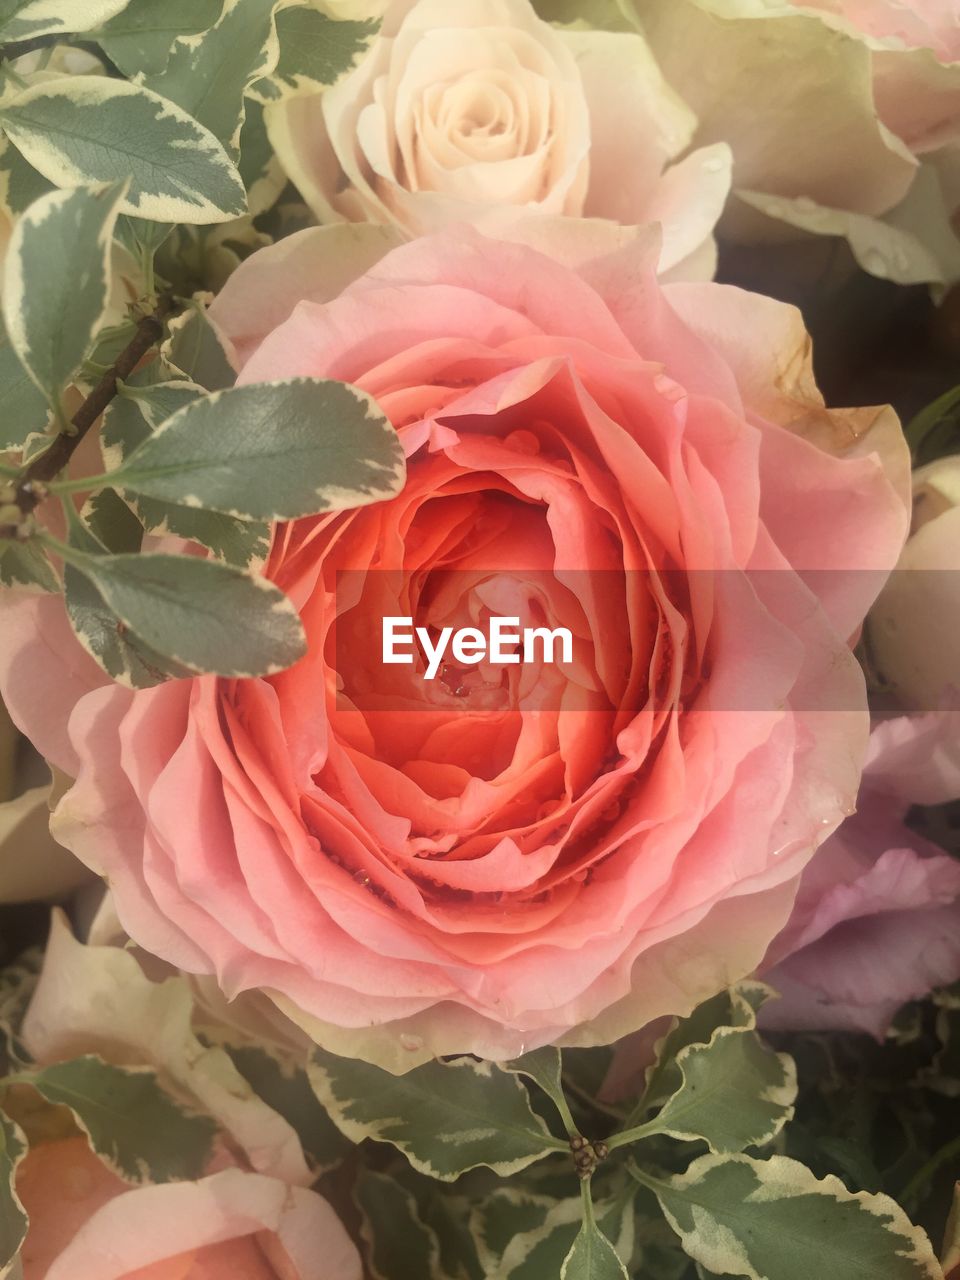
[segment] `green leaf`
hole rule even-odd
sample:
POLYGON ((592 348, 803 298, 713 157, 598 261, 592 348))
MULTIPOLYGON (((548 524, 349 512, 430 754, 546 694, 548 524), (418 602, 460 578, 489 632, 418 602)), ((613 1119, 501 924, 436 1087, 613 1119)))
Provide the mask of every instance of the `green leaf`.
POLYGON ((115 235, 117 240, 137 259, 152 256, 173 232, 175 226, 167 223, 153 222, 123 214, 118 219, 115 235))
MULTIPOLYGON (((189 507, 131 494, 130 501, 145 527, 153 533, 168 534, 199 543, 225 562, 242 567, 258 566, 264 562, 269 552, 271 533, 270 524, 260 521, 243 521, 226 514, 189 507)), ((202 388, 191 382, 173 381, 144 386, 126 385, 107 411, 101 433, 101 444, 107 465, 116 467, 166 419, 184 405, 204 394, 202 388)))
POLYGON ((132 78, 140 74, 148 75, 162 72, 171 54, 174 42, 179 37, 194 35, 212 27, 219 17, 223 0, 161 0, 129 0, 122 12, 99 29, 95 37, 111 61, 128 77, 132 78))
POLYGON ((654 1119, 641 1127, 645 1135, 657 1133, 688 1141, 704 1140, 715 1154, 733 1153, 771 1141, 793 1115, 797 1091, 796 1069, 788 1054, 778 1054, 764 1046, 754 1031, 720 1026, 706 1045, 687 1045, 676 1055, 675 1062, 682 1081, 654 1119))
POLYGON ((55 402, 92 349, 109 300, 111 238, 123 187, 115 185, 97 190, 90 188, 52 192, 38 199, 18 220, 8 249, 3 280, 3 309, 9 342, 39 388, 55 402))
POLYGON ((46 431, 50 417, 50 410, 46 399, 27 372, 11 345, 4 341, 0 347, 0 402, 3 406, 3 415, 0 419, 0 452, 13 449, 21 449, 31 434, 46 431))
POLYGON ((137 380, 139 375, 135 373, 133 379, 118 388, 119 394, 106 411, 100 440, 102 453, 107 465, 117 467, 163 423, 176 412, 204 395, 204 389, 191 381, 175 379, 166 382, 144 383, 137 380))
MULTIPOLYGON (((83 647, 115 681, 131 688, 152 688, 173 676, 183 677, 194 674, 191 670, 168 661, 149 647, 120 620, 93 583, 71 564, 64 566, 63 583, 67 615, 75 634, 83 647)), ((70 531, 70 544, 83 552, 101 556, 108 550, 107 545, 99 540, 88 526, 78 519, 73 521, 70 531)))
POLYGON ((742 1155, 722 1156, 707 1155, 695 1161, 683 1175, 664 1180, 634 1168, 634 1177, 654 1191, 669 1222, 680 1237, 686 1253, 714 1274, 747 1277, 751 1280, 810 1280, 810 1276, 863 1280, 943 1280, 929 1241, 890 1197, 849 1192, 838 1178, 831 1175, 819 1181, 804 1165, 780 1156, 761 1162, 742 1155))
POLYGON ((5 207, 14 215, 18 215, 37 199, 53 189, 51 184, 33 168, 7 139, 0 135, 0 206, 5 207))
POLYGON ((170 365, 196 384, 208 391, 222 390, 233 386, 237 376, 218 334, 202 306, 195 301, 191 308, 169 324, 169 336, 161 348, 161 353, 170 365))
POLYGON ((26 541, 18 542, 0 541, 0 584, 52 593, 60 592, 60 585, 44 552, 34 542, 26 541))
POLYGON ((905 428, 905 435, 913 456, 915 466, 923 465, 960 449, 960 385, 941 396, 918 413, 905 428))
POLYGON ((664 1102, 675 1093, 682 1083, 682 1073, 676 1063, 677 1056, 687 1045, 708 1043, 716 1030, 721 1027, 752 1029, 756 1027, 756 1012, 773 993, 769 987, 757 982, 745 982, 719 993, 696 1008, 691 1015, 681 1021, 675 1019, 669 1031, 657 1044, 657 1059, 648 1071, 645 1092, 625 1122, 624 1129, 631 1129, 639 1124, 644 1114, 664 1102))
POLYGON ((0 1111, 0 1267, 6 1267, 16 1256, 26 1236, 28 1219, 15 1188, 16 1169, 26 1152, 27 1146, 23 1134, 8 1116, 0 1111))
POLYGON ((313 1091, 305 1071, 295 1063, 282 1061, 263 1047, 251 1045, 239 1046, 227 1043, 223 1047, 240 1073, 260 1099, 287 1121, 300 1138, 304 1151, 316 1169, 323 1171, 336 1167, 353 1148, 332 1122, 313 1091))
POLYGON ((127 1181, 153 1183, 201 1177, 209 1163, 216 1127, 208 1117, 189 1113, 161 1088, 155 1072, 147 1068, 120 1068, 92 1055, 52 1065, 30 1073, 30 1082, 50 1102, 68 1106, 89 1138, 93 1149, 127 1181))
MULTIPOLYGON (((505 1186, 495 1190, 474 1207, 470 1214, 469 1228, 476 1245, 485 1274, 497 1274, 502 1259, 512 1241, 539 1231, 555 1207, 554 1201, 546 1196, 535 1195, 517 1186, 505 1186)), ((576 1224, 580 1219, 580 1209, 578 1204, 564 1220, 572 1224, 571 1240, 576 1233, 576 1224)), ((558 1266, 564 1255, 562 1251, 559 1256, 558 1266)))
POLYGON ((450 1181, 469 1169, 484 1165, 504 1176, 517 1171, 555 1150, 567 1151, 567 1145, 552 1137, 531 1109, 525 1089, 516 1077, 489 1064, 465 1057, 452 1062, 432 1061, 398 1077, 370 1064, 339 1057, 318 1049, 313 1054, 308 1070, 313 1087, 336 1125, 355 1143, 369 1137, 398 1146, 414 1167, 436 1179, 450 1181))
MULTIPOLYGON (((488 1274, 507 1280, 540 1280, 547 1276, 559 1276, 583 1233, 583 1195, 550 1203, 540 1219, 508 1239, 499 1257, 484 1246, 483 1255, 488 1274)), ((617 1248, 613 1250, 613 1258, 630 1255, 633 1243, 632 1195, 596 1206, 594 1230, 608 1241, 616 1236, 617 1248)), ((604 1257, 602 1245, 593 1240, 585 1256, 604 1257)), ((506 1191, 497 1195, 500 1201, 514 1193, 506 1191)), ((621 1272, 615 1271, 611 1274, 619 1279, 621 1272)), ((602 1271, 597 1274, 605 1279, 606 1273, 602 1271)), ((478 1214, 472 1219, 479 1224, 478 1214)), ((501 1245, 504 1234, 501 1227, 501 1245)))
POLYGON ((325 511, 356 507, 390 498, 403 487, 406 463, 397 434, 369 396, 342 383, 302 378, 277 383, 240 386, 192 401, 174 414, 128 456, 111 480, 129 491, 181 505, 218 511, 245 520, 292 519, 325 511))
POLYGON ((562 1060, 560 1050, 554 1046, 545 1046, 524 1055, 520 1058, 504 1064, 505 1069, 525 1076, 535 1082, 552 1100, 571 1136, 577 1132, 562 1086, 562 1060))
POLYGON ((287 178, 275 154, 268 135, 263 104, 248 96, 245 106, 245 115, 239 143, 240 151, 239 170, 248 194, 248 203, 251 215, 257 217, 273 207, 286 185, 287 178))
POLYGON ((571 1249, 563 1262, 560 1272, 560 1280, 628 1280, 627 1272, 614 1247, 593 1221, 584 1221, 571 1249))
POLYGON ((276 29, 280 53, 276 68, 271 76, 258 82, 254 88, 255 94, 265 101, 275 100, 288 93, 331 86, 359 62, 378 33, 380 24, 377 20, 358 21, 333 19, 314 8, 299 6, 281 10, 276 16, 276 29))
POLYGON ((249 84, 272 69, 279 53, 273 17, 276 0, 226 0, 223 13, 216 25, 201 35, 178 38, 161 73, 143 78, 142 83, 174 102, 218 138, 234 161, 239 157, 239 139, 244 117, 244 95, 249 84))
POLYGON ((164 660, 196 672, 243 678, 271 674, 289 667, 306 653, 306 641, 301 621, 292 603, 268 580, 214 561, 187 556, 151 555, 96 556, 73 551, 69 564, 94 585, 102 600, 134 637, 164 660), (244 626, 237 627, 237 618, 243 618, 244 626))
POLYGON ((244 214, 247 201, 240 176, 217 139, 180 108, 154 93, 121 80, 95 76, 76 76, 38 83, 0 107, 0 123, 27 160, 57 187, 73 187, 92 182, 111 182, 129 178, 131 184, 121 207, 124 212, 152 220, 174 223, 216 223, 244 214))
POLYGON ((84 32, 111 18, 123 8, 128 0, 0 0, 0 41, 7 42, 19 41, 38 36, 63 32, 84 32))
POLYGON ((144 528, 131 509, 114 489, 106 488, 95 492, 83 506, 82 520, 102 548, 111 553, 129 553, 141 551, 144 528))
POLYGON ((374 1280, 405 1280, 413 1276, 427 1280, 439 1275, 440 1251, 436 1234, 420 1220, 414 1198, 391 1177, 369 1170, 363 1170, 358 1177, 354 1190, 354 1198, 362 1216, 360 1232, 365 1244, 370 1273, 374 1280))

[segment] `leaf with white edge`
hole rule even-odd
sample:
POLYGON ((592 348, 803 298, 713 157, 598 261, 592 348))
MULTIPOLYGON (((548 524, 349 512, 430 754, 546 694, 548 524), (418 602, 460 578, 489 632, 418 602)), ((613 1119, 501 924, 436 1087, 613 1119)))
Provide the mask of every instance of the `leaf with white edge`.
POLYGON ((852 1193, 834 1175, 818 1180, 806 1166, 781 1156, 760 1162, 743 1155, 722 1156, 706 1155, 693 1162, 683 1175, 662 1180, 635 1168, 632 1175, 655 1192, 667 1219, 679 1236, 687 1254, 713 1274, 747 1277, 751 1280, 809 1280, 810 1275, 855 1280, 942 1280, 942 1274, 927 1236, 911 1223, 901 1208, 889 1196, 852 1193))
POLYGON ((273 207, 287 183, 287 177, 275 153, 268 136, 263 104, 249 97, 246 102, 245 117, 239 140, 240 156, 238 167, 248 194, 248 203, 251 215, 257 217, 273 207))
MULTIPOLYGON (((178 505, 131 493, 128 500, 146 528, 155 534, 168 534, 198 543, 226 562, 241 567, 255 567, 263 564, 270 549, 271 527, 267 522, 242 520, 222 513, 178 505)), ((191 382, 173 381, 142 386, 126 385, 107 411, 99 439, 107 467, 119 467, 126 456, 167 418, 184 405, 205 394, 202 388, 191 382)))
POLYGON ((260 1045, 237 1045, 225 1042, 223 1046, 236 1068, 261 1100, 286 1120, 299 1137, 305 1153, 316 1170, 324 1171, 337 1167, 353 1147, 332 1122, 313 1091, 305 1071, 298 1063, 284 1059, 260 1045))
POLYGON ((100 437, 101 452, 107 467, 116 468, 166 420, 186 405, 205 395, 204 389, 193 382, 178 380, 143 385, 132 380, 119 387, 117 396, 106 411, 100 437))
POLYGON ((545 1046, 504 1064, 504 1069, 527 1077, 535 1082, 552 1100, 571 1136, 576 1130, 562 1086, 562 1060, 560 1050, 554 1046, 545 1046))
POLYGON ((18 220, 7 252, 3 281, 2 303, 8 339, 39 389, 55 402, 94 345, 109 300, 111 239, 123 190, 121 184, 98 189, 88 188, 52 192, 38 199, 18 220))
POLYGON ((675 1062, 683 1081, 651 1122, 643 1127, 647 1133, 663 1134, 686 1141, 704 1140, 715 1154, 734 1153, 770 1142, 793 1116, 797 1092, 796 1068, 787 1054, 777 1054, 765 1046, 754 1031, 720 1026, 706 1045, 694 1044, 686 1046, 676 1055, 675 1062))
POLYGON ((756 1012, 774 994, 770 988, 759 982, 741 982, 735 987, 722 991, 696 1008, 686 1019, 673 1021, 671 1028, 656 1044, 656 1061, 647 1071, 645 1091, 623 1126, 626 1130, 635 1127, 649 1110, 660 1105, 676 1092, 682 1080, 676 1061, 677 1054, 687 1045, 708 1043, 718 1027, 756 1028, 756 1012))
POLYGON ((360 1233, 365 1244, 370 1274, 373 1280, 405 1280, 409 1277, 439 1278, 440 1250, 436 1234, 421 1220, 414 1198, 391 1177, 369 1170, 362 1170, 354 1186, 354 1198, 361 1215, 360 1233))
POLYGON ((279 52, 273 17, 276 0, 226 0, 222 16, 212 28, 201 34, 178 38, 163 71, 140 82, 176 103, 220 140, 233 160, 239 157, 239 140, 244 117, 246 88, 256 79, 269 73, 275 65, 279 52))
POLYGON ((129 0, 123 11, 99 29, 96 34, 96 39, 112 62, 129 78, 162 72, 171 54, 174 43, 179 37, 195 35, 213 26, 220 16, 223 0, 164 0, 159 6, 156 0, 129 0))
POLYGON ((218 562, 187 556, 151 555, 90 555, 73 551, 67 559, 95 588, 107 606, 136 639, 163 659, 195 672, 242 678, 273 674, 292 665, 306 653, 306 639, 298 613, 288 598, 266 579, 218 562), (243 618, 244 626, 237 627, 237 618, 243 618))
POLYGON ((456 1280, 485 1280, 485 1272, 480 1263, 476 1241, 472 1237, 469 1226, 470 1200, 465 1196, 453 1195, 445 1188, 426 1202, 420 1209, 422 1221, 435 1233, 439 1244, 441 1269, 444 1275, 452 1277, 456 1280))
POLYGON ((28 541, 17 542, 0 540, 0 585, 55 594, 60 590, 60 584, 45 554, 35 543, 28 541))
POLYGON ((50 417, 50 410, 46 399, 27 372, 10 344, 4 341, 0 346, 0 403, 3 407, 3 415, 0 419, 0 452, 22 448, 31 434, 46 431, 50 417))
POLYGON ((161 355, 175 370, 207 391, 223 390, 233 386, 237 375, 218 332, 200 303, 195 300, 193 306, 170 322, 169 335, 161 347, 161 355))
POLYGON ((403 451, 395 430, 368 395, 343 383, 302 378, 276 383, 240 386, 195 400, 169 418, 127 458, 111 478, 114 484, 148 497, 224 513, 245 520, 293 519, 321 512, 362 506, 394 496, 403 487, 406 471, 403 451))
POLYGON ((113 489, 106 488, 95 491, 85 503, 81 513, 81 519, 99 544, 107 551, 114 554, 137 552, 141 549, 144 531, 143 526, 131 509, 113 489))
POLYGON ((118 220, 114 236, 136 260, 142 257, 151 257, 173 232, 174 228, 172 224, 149 221, 122 213, 118 220))
POLYGON ((123 1063, 149 1065, 240 1146, 254 1170, 293 1185, 309 1185, 311 1177, 295 1134, 288 1123, 255 1094, 222 1047, 202 1043, 193 1027, 198 1011, 190 979, 178 975, 159 982, 148 978, 133 954, 117 946, 86 946, 74 938, 63 911, 55 910, 40 978, 20 1030, 23 1042, 33 1057, 46 1062, 72 1057, 78 1042, 123 1063))
MULTIPOLYGON (((539 1224, 530 1231, 515 1235, 508 1243, 491 1274, 506 1280, 540 1280, 547 1276, 560 1276, 569 1256, 581 1236, 583 1227, 583 1208, 581 1198, 567 1198, 554 1203, 539 1224)), ((616 1239, 616 1246, 611 1246, 614 1258, 629 1257, 633 1248, 633 1228, 632 1195, 595 1205, 595 1228, 608 1241, 616 1239)), ((593 1242, 585 1257, 602 1256, 602 1247, 593 1242)), ((602 1271, 597 1274, 605 1280, 607 1273, 602 1271)), ((621 1273, 614 1271, 612 1275, 618 1279, 621 1273)))
POLYGON ((148 1068, 119 1068, 92 1054, 29 1072, 30 1083, 50 1102, 68 1106, 88 1136, 94 1150, 128 1182, 160 1182, 197 1178, 204 1173, 211 1157, 216 1127, 208 1117, 188 1112, 160 1086, 156 1073, 148 1068))
POLYGON ((560 1280, 629 1280, 627 1271, 612 1244, 593 1221, 584 1221, 571 1249, 563 1262, 560 1272, 560 1280))
POLYGON ((112 18, 124 8, 129 0, 0 0, 0 41, 11 42, 49 34, 85 32, 112 18))
POLYGON ((5 1268, 16 1257, 26 1235, 28 1219, 14 1186, 17 1166, 26 1153, 27 1145, 23 1134, 8 1116, 0 1111, 0 1267, 5 1268))
MULTIPOLYGON (((471 1209, 469 1220, 469 1231, 475 1242, 482 1267, 486 1275, 497 1274, 502 1258, 514 1239, 529 1236, 540 1229, 556 1206, 552 1199, 514 1186, 506 1186, 494 1190, 471 1209)), ((564 1221, 577 1222, 581 1211, 578 1205, 574 1215, 564 1221)))
MULTIPOLYGON (((140 689, 154 687, 172 677, 186 677, 194 674, 191 670, 163 658, 128 629, 105 601, 95 585, 72 565, 65 564, 63 574, 63 586, 68 619, 80 644, 111 678, 126 687, 140 689)), ((69 535, 70 546, 99 557, 111 549, 84 519, 72 519, 69 535)), ((93 498, 85 504, 85 514, 89 513, 93 498)))
POLYGON ((8 140, 0 134, 0 208, 5 208, 13 215, 19 215, 38 198, 52 190, 52 184, 35 170, 8 140))
POLYGON ((492 1064, 464 1057, 451 1062, 431 1061, 399 1077, 365 1062, 347 1059, 316 1049, 307 1068, 311 1083, 332 1119, 346 1136, 358 1143, 367 1137, 393 1144, 400 1149, 415 1168, 440 1181, 451 1181, 467 1170, 483 1165, 506 1177, 556 1150, 567 1151, 567 1145, 552 1137, 530 1107, 527 1093, 515 1075, 501 1071, 492 1064))
POLYGON ((334 20, 315 8, 299 6, 281 10, 277 15, 276 28, 279 45, 279 60, 271 76, 259 81, 252 91, 266 103, 295 92, 323 89, 336 83, 341 77, 354 68, 366 53, 379 30, 378 20, 334 20))
POLYGON ((227 221, 246 212, 246 199, 241 178, 218 140, 180 108, 155 93, 118 79, 95 76, 76 76, 38 83, 0 107, 0 124, 29 162, 55 185, 70 188, 93 182, 111 182, 129 178, 130 186, 121 207, 124 212, 152 220, 174 223, 200 224, 227 221))

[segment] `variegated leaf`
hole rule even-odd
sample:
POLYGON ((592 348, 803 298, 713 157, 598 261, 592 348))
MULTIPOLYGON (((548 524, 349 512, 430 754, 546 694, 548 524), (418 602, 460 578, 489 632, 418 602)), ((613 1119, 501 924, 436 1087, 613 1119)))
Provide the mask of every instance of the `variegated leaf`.
POLYGON ((129 179, 130 186, 120 208, 127 213, 162 222, 199 224, 225 221, 245 213, 246 199, 241 178, 218 140, 180 108, 159 95, 125 81, 98 76, 74 76, 36 84, 0 107, 0 125, 34 168, 56 186, 70 188, 89 183, 129 179))

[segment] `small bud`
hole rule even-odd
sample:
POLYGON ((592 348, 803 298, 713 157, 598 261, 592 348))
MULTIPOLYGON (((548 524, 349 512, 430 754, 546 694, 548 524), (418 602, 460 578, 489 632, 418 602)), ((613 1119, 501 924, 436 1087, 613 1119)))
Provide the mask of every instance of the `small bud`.
POLYGON ((602 1141, 595 1141, 593 1144, 593 1150, 598 1161, 602 1161, 608 1156, 609 1152, 607 1144, 602 1141))
POLYGON ((583 1136, 578 1134, 570 1138, 570 1148, 575 1152, 582 1150, 587 1146, 587 1141, 583 1136))

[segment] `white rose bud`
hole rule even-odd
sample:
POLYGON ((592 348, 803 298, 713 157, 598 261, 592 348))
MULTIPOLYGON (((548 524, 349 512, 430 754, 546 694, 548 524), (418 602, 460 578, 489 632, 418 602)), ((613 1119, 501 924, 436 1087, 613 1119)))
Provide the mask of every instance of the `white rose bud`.
POLYGON ((869 635, 873 656, 879 671, 908 710, 936 709, 947 689, 960 690, 960 456, 946 457, 919 469, 914 476, 915 505, 912 532, 903 552, 897 569, 871 613, 869 635))

